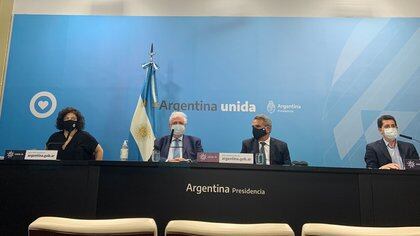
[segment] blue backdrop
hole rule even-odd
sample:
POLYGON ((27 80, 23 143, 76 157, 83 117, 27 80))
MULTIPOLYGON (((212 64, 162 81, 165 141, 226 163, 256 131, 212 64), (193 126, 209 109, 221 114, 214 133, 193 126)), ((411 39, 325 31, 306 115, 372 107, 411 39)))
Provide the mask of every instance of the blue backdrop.
POLYGON ((273 135, 288 143, 292 160, 304 160, 315 166, 364 167, 364 150, 366 144, 380 138, 376 126, 376 119, 380 114, 389 113, 396 116, 402 133, 419 137, 420 133, 420 29, 420 18, 398 18, 361 19, 353 18, 288 18, 266 17, 140 17, 15 15, 7 72, 3 106, 0 121, 0 149, 43 149, 50 134, 55 131, 54 126, 58 111, 67 106, 73 106, 81 110, 86 119, 86 130, 96 137, 105 150, 105 159, 117 160, 123 140, 128 138, 130 123, 145 77, 141 64, 148 61, 148 52, 151 42, 155 45, 157 63, 160 67, 157 78, 160 107, 158 114, 158 137, 168 133, 168 116, 175 109, 180 109, 188 115, 187 133, 201 137, 205 151, 226 152, 240 152, 242 140, 251 136, 251 120, 256 114, 265 113, 273 119, 273 135))

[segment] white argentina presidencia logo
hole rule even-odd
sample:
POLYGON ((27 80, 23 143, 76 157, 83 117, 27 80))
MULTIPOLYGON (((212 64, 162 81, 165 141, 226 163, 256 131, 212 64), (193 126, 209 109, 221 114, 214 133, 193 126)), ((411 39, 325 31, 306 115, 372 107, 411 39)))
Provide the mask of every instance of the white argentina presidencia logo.
POLYGON ((300 104, 290 103, 292 104, 284 104, 276 103, 272 100, 269 100, 267 104, 267 113, 268 111, 271 115, 272 114, 276 112, 289 113, 293 113, 302 109, 302 105, 300 104))
POLYGON ((276 105, 275 105, 273 100, 270 100, 267 105, 267 111, 271 114, 275 112, 276 110, 276 105))
POLYGON ((31 112, 35 117, 40 118, 46 118, 53 114, 57 106, 57 101, 55 97, 52 93, 46 91, 42 91, 34 95, 31 100, 29 106, 31 112))

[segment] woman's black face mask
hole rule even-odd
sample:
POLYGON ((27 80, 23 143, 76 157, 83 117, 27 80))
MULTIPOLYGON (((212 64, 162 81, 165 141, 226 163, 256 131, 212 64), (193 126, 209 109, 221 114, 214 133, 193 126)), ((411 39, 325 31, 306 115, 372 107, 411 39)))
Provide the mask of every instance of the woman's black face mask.
POLYGON ((71 120, 66 120, 68 121, 64 121, 63 124, 63 129, 68 131, 69 132, 74 131, 72 130, 76 129, 77 125, 77 121, 71 120))

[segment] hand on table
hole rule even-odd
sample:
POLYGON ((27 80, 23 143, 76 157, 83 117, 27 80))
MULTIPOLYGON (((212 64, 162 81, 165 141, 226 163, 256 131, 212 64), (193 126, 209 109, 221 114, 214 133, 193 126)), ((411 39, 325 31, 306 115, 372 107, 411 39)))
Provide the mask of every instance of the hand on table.
POLYGON ((391 163, 384 165, 379 168, 380 169, 384 169, 388 170, 392 169, 395 170, 399 170, 400 168, 398 164, 394 163, 391 163))

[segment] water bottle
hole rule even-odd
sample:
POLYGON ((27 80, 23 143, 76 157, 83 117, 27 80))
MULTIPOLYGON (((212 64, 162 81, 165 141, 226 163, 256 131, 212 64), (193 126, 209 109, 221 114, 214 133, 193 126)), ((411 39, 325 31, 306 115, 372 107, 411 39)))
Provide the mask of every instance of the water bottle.
POLYGON ((152 161, 155 162, 159 162, 161 158, 160 153, 160 151, 158 150, 153 150, 152 157, 152 161))
POLYGON ((120 155, 120 159, 123 161, 127 161, 128 157, 128 140, 124 140, 124 141, 121 148, 120 155))
POLYGON ((265 165, 264 154, 260 152, 261 153, 256 153, 255 156, 255 163, 258 165, 265 165))

